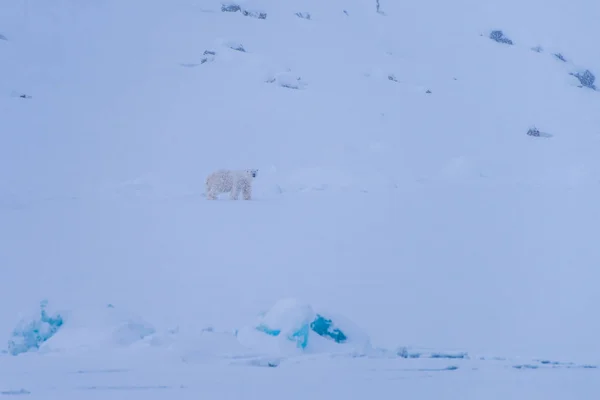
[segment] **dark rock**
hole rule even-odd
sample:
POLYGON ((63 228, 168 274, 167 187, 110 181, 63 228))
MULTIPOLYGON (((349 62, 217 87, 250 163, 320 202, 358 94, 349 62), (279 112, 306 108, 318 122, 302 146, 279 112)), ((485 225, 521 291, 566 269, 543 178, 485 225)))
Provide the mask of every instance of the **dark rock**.
POLYGON ((504 36, 503 32, 500 30, 495 30, 491 32, 489 38, 499 43, 505 44, 512 45, 514 44, 512 40, 504 36))
POLYGON ((581 85, 581 86, 596 90, 596 86, 594 84, 596 78, 592 72, 588 70, 586 70, 582 73, 571 73, 569 74, 575 77, 580 81, 581 85))
POLYGON ((240 45, 233 45, 229 47, 233 50, 234 50, 242 52, 246 52, 245 47, 244 49, 243 45, 239 44, 240 45))
POLYGON ((297 17, 309 20, 311 20, 311 16, 310 13, 306 12, 298 12, 294 14, 297 16, 297 17))
POLYGON ((261 12, 252 11, 242 10, 242 14, 245 16, 252 17, 259 19, 266 19, 267 17, 267 13, 261 12))
POLYGON ((221 9, 222 12, 236 12, 241 11, 241 7, 239 5, 235 4, 222 4, 221 9))
POLYGON ((568 62, 567 61, 564 56, 560 53, 555 53, 554 56, 559 60, 564 62, 568 62))
POLYGON ((527 135, 537 137, 541 136, 540 135, 540 131, 535 127, 533 127, 528 130, 527 135))
POLYGON ((229 3, 227 4, 222 4, 221 9, 222 12, 241 12, 243 15, 260 19, 265 19, 267 18, 267 14, 263 12, 260 12, 244 10, 237 4, 233 3, 229 3))
POLYGON ((203 54, 203 55, 207 57, 203 57, 200 61, 200 64, 204 64, 205 63, 214 61, 216 54, 216 52, 211 50, 205 50, 203 54))

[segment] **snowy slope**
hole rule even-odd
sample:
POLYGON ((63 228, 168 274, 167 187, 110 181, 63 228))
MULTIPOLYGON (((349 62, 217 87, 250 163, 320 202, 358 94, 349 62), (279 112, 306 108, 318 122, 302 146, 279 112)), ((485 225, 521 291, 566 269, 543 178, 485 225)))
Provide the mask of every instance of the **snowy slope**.
MULTIPOLYGON (((382 395, 402 388, 425 399, 452 393, 453 398, 589 398, 598 388, 597 368, 574 368, 600 365, 598 305, 600 166, 597 155, 600 142, 600 92, 580 86, 574 75, 588 70, 600 77, 600 56, 595 49, 600 6, 590 0, 490 4, 470 0, 397 2, 368 0, 296 1, 240 1, 237 12, 223 12, 219 1, 3 0, 0 6, 0 259, 3 273, 0 282, 0 349, 5 349, 15 326, 37 313, 42 299, 66 321, 38 354, 0 355, 0 393, 26 390, 39 397, 53 390, 79 398, 78 387, 122 390, 146 387, 154 397, 171 396, 163 387, 186 387, 183 397, 197 393, 196 376, 214 373, 215 380, 258 391, 270 382, 269 362, 288 387, 300 375, 308 383, 297 395, 317 389, 323 393, 373 394, 368 382, 378 382, 382 395), (272 337, 235 337, 281 299, 291 298, 349 318, 369 339, 372 349, 329 346, 309 354, 284 351, 272 337), (252 202, 208 201, 203 197, 205 175, 217 168, 259 168, 252 202), (403 358, 402 347, 468 352, 469 359, 403 358), (323 387, 317 374, 334 369, 334 389, 323 387), (513 46, 489 39, 491 30, 502 30, 513 46), (534 125, 543 133, 539 138, 525 134, 534 125), (78 370, 118 372, 71 375, 78 370), (432 378, 440 385, 426 390, 432 378)), ((210 386, 213 394, 226 389, 210 386)))

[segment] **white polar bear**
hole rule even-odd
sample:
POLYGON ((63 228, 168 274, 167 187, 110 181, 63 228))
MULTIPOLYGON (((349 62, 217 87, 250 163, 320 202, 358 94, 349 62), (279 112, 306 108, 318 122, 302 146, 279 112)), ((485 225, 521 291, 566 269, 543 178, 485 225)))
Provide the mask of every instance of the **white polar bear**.
POLYGON ((231 200, 237 200, 241 190, 245 200, 250 200, 252 192, 252 181, 257 175, 258 169, 236 170, 221 169, 210 173, 206 179, 206 197, 210 200, 216 200, 217 196, 221 193, 229 192, 231 200))

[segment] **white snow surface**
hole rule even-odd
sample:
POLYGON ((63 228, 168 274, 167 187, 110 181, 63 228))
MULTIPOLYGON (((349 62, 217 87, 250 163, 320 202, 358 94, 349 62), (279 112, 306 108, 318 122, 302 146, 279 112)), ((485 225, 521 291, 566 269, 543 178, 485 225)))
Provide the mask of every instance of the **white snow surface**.
POLYGON ((375 0, 239 0, 239 12, 222 12, 219 0, 1 0, 0 13, 0 398, 122 399, 336 398, 487 399, 595 399, 600 389, 600 323, 598 318, 600 269, 600 91, 580 87, 573 73, 589 70, 600 79, 600 3, 592 0, 518 1, 433 0, 381 1, 378 14, 375 0), (283 328, 292 329, 296 318, 323 312, 349 334, 350 342, 342 345, 321 337, 304 351, 254 329, 268 312, 283 328), (13 356, 5 352, 12 330, 37 311, 42 300, 64 317, 64 326, 37 350, 13 356), (204 177, 219 168, 258 170, 251 201, 205 200, 204 177), (500 44, 488 38, 491 30, 501 30, 515 45, 500 44), (525 134, 533 125, 543 133, 539 138, 525 134))

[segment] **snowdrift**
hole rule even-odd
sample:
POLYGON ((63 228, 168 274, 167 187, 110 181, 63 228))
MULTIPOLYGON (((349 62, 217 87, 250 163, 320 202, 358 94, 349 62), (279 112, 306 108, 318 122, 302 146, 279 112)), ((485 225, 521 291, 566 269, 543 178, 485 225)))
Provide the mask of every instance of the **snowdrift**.
POLYGON ((237 336, 241 343, 250 348, 257 348, 270 353, 292 354, 329 352, 363 353, 371 349, 370 340, 367 333, 343 316, 326 312, 318 312, 309 304, 303 303, 296 299, 289 298, 278 301, 271 309, 259 316, 255 324, 239 330, 237 336))
POLYGON ((11 334, 8 344, 8 352, 12 355, 17 355, 28 352, 38 351, 42 353, 89 349, 99 349, 127 347, 157 332, 153 326, 136 315, 116 307, 110 304, 103 308, 95 309, 61 311, 49 310, 47 301, 43 301, 40 306, 40 312, 21 319, 11 334))
POLYGON ((259 315, 254 324, 231 331, 220 331, 210 328, 197 331, 182 331, 178 328, 160 332, 151 324, 137 315, 110 304, 105 307, 94 310, 55 311, 49 310, 47 300, 41 303, 39 312, 21 320, 12 332, 8 344, 8 353, 15 356, 24 353, 37 351, 41 353, 81 350, 107 350, 130 347, 136 345, 163 348, 173 348, 184 354, 186 360, 219 357, 236 357, 254 355, 290 356, 311 353, 364 353, 371 349, 370 340, 367 333, 343 316, 325 311, 315 311, 311 305, 291 298, 279 300, 270 310, 259 315))

